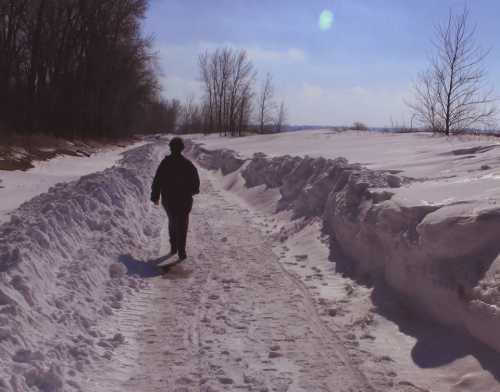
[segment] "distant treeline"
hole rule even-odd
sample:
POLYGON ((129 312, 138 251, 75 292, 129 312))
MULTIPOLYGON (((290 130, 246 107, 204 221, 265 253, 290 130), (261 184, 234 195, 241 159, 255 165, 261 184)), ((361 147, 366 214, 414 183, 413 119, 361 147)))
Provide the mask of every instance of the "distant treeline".
POLYGON ((149 39, 142 35, 141 26, 148 4, 148 0, 0 0, 0 129, 28 133, 49 133, 59 136, 82 136, 95 137, 112 136, 174 128, 179 107, 176 101, 167 102, 159 99, 159 85, 154 53, 149 39))
POLYGON ((287 119, 286 107, 283 101, 278 104, 274 98, 274 88, 271 75, 266 73, 261 86, 257 86, 257 70, 245 50, 226 47, 202 53, 199 57, 199 64, 200 78, 203 88, 203 94, 197 103, 193 97, 189 97, 181 107, 178 125, 178 132, 183 133, 197 132, 216 133, 227 136, 239 136, 249 133, 261 133, 280 132, 284 130, 287 119))

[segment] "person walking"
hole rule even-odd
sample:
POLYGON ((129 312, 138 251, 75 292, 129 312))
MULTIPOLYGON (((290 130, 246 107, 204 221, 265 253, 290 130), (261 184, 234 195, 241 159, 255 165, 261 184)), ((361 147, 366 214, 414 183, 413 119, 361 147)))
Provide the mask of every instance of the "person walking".
POLYGON ((167 214, 171 250, 170 255, 178 254, 181 261, 186 259, 186 244, 189 220, 189 215, 191 211, 193 203, 193 196, 199 193, 200 182, 198 172, 193 163, 182 154, 184 147, 184 141, 179 137, 173 137, 169 144, 171 154, 166 156, 160 164, 156 172, 152 185, 151 200, 155 205, 159 205, 161 195, 161 202, 167 214))

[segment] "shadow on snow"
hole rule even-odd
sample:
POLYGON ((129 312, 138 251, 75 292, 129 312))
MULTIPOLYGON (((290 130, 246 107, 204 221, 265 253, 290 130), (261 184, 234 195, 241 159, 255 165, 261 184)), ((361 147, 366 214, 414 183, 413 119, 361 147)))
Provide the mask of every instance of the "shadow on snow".
POLYGON ((128 275, 132 275, 137 276, 143 278, 150 278, 159 276, 163 274, 162 268, 157 265, 174 256, 169 254, 158 258, 147 260, 138 260, 128 254, 119 256, 118 261, 124 265, 127 269, 128 275))
POLYGON ((127 267, 127 274, 132 276, 137 276, 141 278, 151 278, 164 275, 166 278, 174 280, 187 278, 191 275, 192 271, 179 264, 175 262, 167 269, 164 267, 158 267, 159 264, 173 258, 175 255, 168 254, 155 259, 145 260, 139 260, 128 254, 119 256, 118 261, 127 267))

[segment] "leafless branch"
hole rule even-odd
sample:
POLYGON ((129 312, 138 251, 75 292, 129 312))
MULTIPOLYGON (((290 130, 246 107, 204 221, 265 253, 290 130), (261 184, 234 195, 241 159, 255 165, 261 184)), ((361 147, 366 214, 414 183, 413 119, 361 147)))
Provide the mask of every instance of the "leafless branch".
POLYGON ((454 131, 483 126, 491 126, 495 123, 498 112, 495 104, 497 100, 492 88, 488 87, 486 80, 487 73, 483 66, 484 61, 489 54, 489 50, 484 50, 475 42, 476 26, 469 26, 469 10, 465 7, 461 14, 455 14, 451 9, 446 23, 438 26, 435 31, 435 36, 432 42, 435 50, 428 70, 419 75, 414 86, 414 96, 412 102, 407 103, 417 120, 424 126, 434 131, 443 132, 448 135, 454 131))

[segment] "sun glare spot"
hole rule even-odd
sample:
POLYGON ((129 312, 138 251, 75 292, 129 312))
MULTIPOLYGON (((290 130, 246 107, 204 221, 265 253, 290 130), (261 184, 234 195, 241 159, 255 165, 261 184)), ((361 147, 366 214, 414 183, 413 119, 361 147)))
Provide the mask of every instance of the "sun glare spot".
POLYGON ((320 30, 325 31, 329 30, 332 26, 333 22, 333 13, 329 10, 323 10, 320 15, 319 18, 319 22, 318 22, 320 30))

